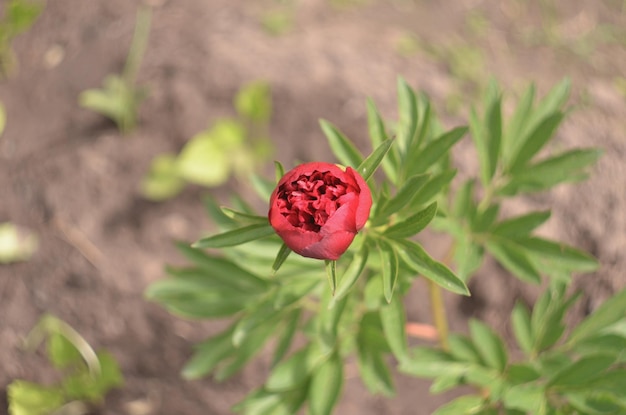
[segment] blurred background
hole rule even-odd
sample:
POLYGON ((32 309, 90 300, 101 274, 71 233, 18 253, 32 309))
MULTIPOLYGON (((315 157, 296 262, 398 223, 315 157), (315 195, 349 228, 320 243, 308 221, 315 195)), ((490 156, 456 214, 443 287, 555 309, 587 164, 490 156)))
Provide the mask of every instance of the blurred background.
MULTIPOLYGON (((194 344, 224 325, 179 320, 142 297, 147 284, 164 277, 163 265, 181 263, 172 241, 195 241, 212 229, 200 199, 209 192, 219 198, 234 190, 251 193, 244 180, 247 167, 273 174, 271 160, 279 160, 289 169, 299 160, 333 160, 317 119, 329 119, 368 153, 365 99, 371 97, 386 118, 396 118, 396 79, 401 74, 413 88, 427 92, 448 127, 467 122, 470 106, 477 105, 489 79, 496 79, 504 89, 507 108, 511 108, 525 87, 534 81, 540 96, 565 77, 572 79, 571 114, 558 133, 558 147, 597 146, 605 150, 589 181, 516 200, 504 213, 513 214, 532 208, 553 208, 552 218, 541 232, 593 253, 602 265, 597 273, 576 278, 574 285, 586 294, 576 313, 584 315, 626 283, 626 190, 626 2, 619 0, 577 1, 468 0, 448 1, 408 0, 152 0, 143 3, 125 0, 58 0, 39 3, 39 15, 16 17, 18 30, 8 31, 9 0, 0 0, 4 23, 0 27, 0 99, 6 111, 6 127, 0 138, 0 222, 17 226, 17 253, 0 264, 0 413, 6 408, 6 387, 14 378, 45 383, 56 378, 43 353, 25 353, 21 342, 43 313, 52 313, 73 326, 95 348, 107 348, 119 361, 126 385, 110 393, 98 414, 228 414, 232 405, 265 379, 269 362, 262 357, 233 379, 220 384, 210 379, 186 382, 178 375, 194 344), (130 93, 138 116, 115 100, 130 93), (231 138, 222 144, 211 140, 217 125, 231 138), (104 87, 109 93, 83 95, 85 91, 104 87), (105 77, 121 73, 122 87, 105 77), (185 169, 171 173, 178 156, 185 169), (100 113, 117 115, 117 125, 100 113), (243 137, 238 125, 252 126, 243 137), (151 14, 137 15, 143 5, 151 14)), ((516 298, 533 301, 535 293, 489 261, 471 286, 472 298, 447 297, 452 329, 465 330, 467 317, 480 317, 502 332, 508 333, 507 318, 516 298)), ((396 375, 399 398, 392 400, 368 395, 354 371, 348 378, 337 414, 429 414, 449 396, 430 397, 427 382, 396 375)), ((468 138, 454 154, 462 177, 476 172, 477 162, 468 138)), ((418 300, 407 304, 410 320, 429 322, 428 309, 418 300)), ((443 256, 435 237, 424 244, 437 257, 443 256)))

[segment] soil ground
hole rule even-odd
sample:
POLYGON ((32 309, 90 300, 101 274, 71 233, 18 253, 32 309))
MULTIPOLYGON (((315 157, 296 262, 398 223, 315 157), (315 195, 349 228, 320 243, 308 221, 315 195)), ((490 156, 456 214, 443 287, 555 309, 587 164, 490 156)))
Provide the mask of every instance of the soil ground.
MULTIPOLYGON (((138 185, 154 155, 180 149, 187 139, 219 117, 233 113, 232 96, 243 83, 262 78, 271 84, 274 104, 271 134, 278 150, 276 157, 288 166, 295 160, 329 159, 329 150, 317 123, 319 118, 329 119, 362 146, 366 141, 365 97, 372 97, 386 117, 396 117, 395 77, 402 74, 411 85, 428 93, 449 127, 464 121, 477 92, 491 74, 503 84, 510 104, 528 82, 535 81, 541 94, 565 76, 572 78, 574 111, 559 132, 559 147, 598 146, 606 151, 589 181, 515 201, 504 213, 551 207, 554 215, 541 232, 592 252, 603 265, 596 274, 577 276, 575 285, 586 294, 573 319, 581 317, 626 283, 626 214, 626 98, 615 84, 626 75, 626 13, 618 1, 537 2, 478 0, 432 2, 403 0, 358 2, 340 8, 324 0, 263 1, 225 0, 153 0, 152 31, 138 81, 150 87, 151 95, 142 108, 139 128, 129 136, 121 136, 111 123, 77 105, 77 95, 85 89, 99 87, 106 74, 121 71, 130 44, 138 3, 126 0, 50 0, 39 20, 13 43, 20 68, 8 79, 0 82, 0 98, 7 110, 8 126, 0 141, 0 222, 9 221, 34 231, 39 237, 39 251, 27 262, 0 266, 0 414, 6 409, 4 390, 14 378, 45 382, 54 378, 42 355, 23 352, 20 342, 43 313, 52 313, 74 326, 94 347, 109 349, 120 362, 127 383, 107 396, 102 414, 222 414, 265 378, 268 363, 261 358, 233 379, 221 384, 210 380, 183 382, 178 372, 191 352, 192 344, 216 330, 216 324, 182 321, 141 297, 147 285, 164 277, 163 264, 180 262, 172 240, 196 240, 210 227, 200 200, 208 190, 190 187, 177 197, 164 203, 147 202, 138 194, 138 185), (269 35, 260 22, 264 12, 276 9, 286 10, 293 18, 293 29, 280 36, 269 35)), ((489 260, 471 283, 472 298, 446 297, 452 328, 464 331, 469 317, 479 316, 506 334, 508 313, 517 298, 532 302, 537 290, 517 283, 489 260)), ((450 396, 429 396, 427 382, 396 375, 398 398, 391 400, 367 395, 355 372, 349 374, 338 414, 429 414, 450 396)), ((410 320, 428 322, 430 318, 418 283, 407 304, 410 320)), ((461 144, 456 155, 461 175, 473 173, 477 163, 468 143, 461 144)), ((442 257, 442 241, 424 241, 435 257, 442 257)))

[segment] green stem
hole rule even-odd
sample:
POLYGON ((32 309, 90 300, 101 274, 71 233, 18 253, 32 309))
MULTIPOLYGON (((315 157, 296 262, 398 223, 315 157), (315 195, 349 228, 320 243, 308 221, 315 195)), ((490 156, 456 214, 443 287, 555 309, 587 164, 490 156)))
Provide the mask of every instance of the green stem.
POLYGON ((428 279, 429 297, 430 295, 431 308, 434 324, 437 330, 440 345, 444 350, 448 350, 449 346, 448 339, 448 335, 449 331, 444 302, 442 292, 440 286, 428 279))

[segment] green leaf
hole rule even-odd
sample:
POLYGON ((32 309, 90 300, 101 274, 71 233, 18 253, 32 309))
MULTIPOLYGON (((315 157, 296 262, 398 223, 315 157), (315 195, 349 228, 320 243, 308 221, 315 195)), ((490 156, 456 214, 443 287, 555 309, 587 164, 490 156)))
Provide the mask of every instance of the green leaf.
POLYGON ((466 127, 457 127, 436 138, 425 146, 414 158, 408 161, 409 165, 412 167, 411 172, 412 175, 425 172, 428 168, 436 163, 440 158, 449 153, 451 147, 459 141, 467 132, 468 128, 466 127))
POLYGON ((548 189, 560 183, 580 181, 586 178, 587 175, 584 170, 596 162, 603 152, 597 149, 575 149, 541 161, 529 165, 526 169, 513 173, 508 182, 496 192, 501 195, 512 195, 523 192, 533 192, 548 189))
POLYGON ((471 229, 476 233, 483 233, 490 229, 494 223, 497 218, 499 212, 500 206, 499 204, 492 204, 484 209, 478 210, 475 214, 471 223, 471 229))
POLYGON ((535 94, 535 87, 532 83, 525 91, 523 95, 518 102, 515 111, 510 120, 502 141, 502 152, 505 165, 509 165, 513 154, 517 153, 522 142, 522 135, 525 126, 528 122, 529 117, 531 113, 535 94))
POLYGON ((272 266, 273 273, 277 272, 292 251, 285 243, 283 243, 280 248, 278 252, 275 260, 272 266))
POLYGON ((251 241, 273 235, 275 232, 268 222, 263 224, 259 224, 251 225, 230 231, 204 238, 192 244, 192 247, 200 249, 209 248, 220 248, 238 245, 251 241))
POLYGON ((220 361, 231 355, 235 350, 232 344, 232 336, 234 329, 234 324, 227 329, 219 334, 208 339, 196 345, 195 346, 195 351, 190 360, 187 361, 181 372, 182 377, 188 380, 198 379, 206 375, 214 369, 220 361))
POLYGON ((551 388, 576 388, 585 387, 587 384, 603 375, 606 370, 616 362, 613 356, 600 354, 585 356, 567 366, 552 376, 547 382, 546 387, 551 388))
POLYGON ((360 166, 363 161, 363 157, 353 143, 336 128, 332 124, 325 120, 320 120, 320 124, 323 131, 326 136, 332 151, 342 165, 355 167, 360 166))
POLYGON ((444 351, 421 346, 414 348, 408 360, 401 361, 399 367, 399 371, 418 377, 433 378, 441 376, 451 376, 455 375, 462 376, 466 374, 473 366, 466 362, 458 362, 448 353, 444 351))
POLYGON ((19 380, 14 380, 7 387, 7 393, 9 408, 9 415, 47 415, 59 408, 64 404, 64 399, 63 392, 57 387, 48 387, 25 381, 19 380))
POLYGON ((515 385, 510 388, 504 393, 503 400, 504 405, 508 408, 520 410, 525 413, 534 414, 539 414, 541 409, 545 404, 546 397, 545 394, 544 386, 534 383, 524 384, 515 385))
POLYGON ((596 334, 612 324, 625 318, 626 314, 626 288, 622 290, 607 300, 589 316, 574 328, 568 340, 568 344, 573 345, 596 334))
POLYGON ((433 202, 424 209, 400 222, 395 224, 384 231, 383 235, 390 238, 399 239, 414 236, 420 232, 428 225, 435 215, 437 211, 437 202, 433 202))
POLYGON ((411 206, 418 207, 430 202, 434 198, 442 193, 443 189, 450 183, 455 176, 457 172, 456 170, 446 170, 433 176, 421 187, 417 191, 411 201, 411 206))
POLYGON ((82 360, 81 354, 71 342, 62 334, 58 332, 51 332, 47 341, 47 351, 50 362, 57 368, 61 369, 73 364, 80 363, 82 360))
POLYGON ((472 179, 467 179, 456 193, 451 210, 451 216, 458 218, 473 218, 476 208, 474 201, 474 191, 475 181, 472 179))
POLYGON ((477 364, 484 367, 484 361, 475 345, 468 337, 458 334, 451 334, 448 339, 449 345, 449 353, 457 360, 477 364))
POLYGON ((381 306, 379 312, 383 330, 387 341, 395 357, 401 362, 408 359, 408 350, 405 326, 406 319, 404 306, 398 295, 391 299, 389 304, 381 306))
POLYGON ((430 175, 426 174, 410 177, 398 191, 396 195, 384 204, 376 213, 376 222, 383 223, 387 221, 389 216, 410 204, 415 197, 419 189, 427 182, 430 175))
POLYGON ((325 262, 328 279, 332 294, 334 295, 337 285, 336 261, 334 261, 326 260, 325 262))
POLYGON ((393 143, 393 139, 388 139, 383 142, 360 164, 356 170, 363 178, 366 182, 372 175, 384 159, 390 148, 393 143))
POLYGON ((151 163, 148 173, 144 177, 141 182, 141 192, 143 196, 150 200, 159 201, 167 199, 176 195, 184 188, 185 184, 184 180, 178 175, 177 163, 176 156, 172 154, 163 154, 154 158, 151 163))
POLYGON ((421 246, 411 241, 405 240, 403 241, 395 241, 396 247, 400 256, 407 265, 427 278, 444 288, 455 293, 463 295, 469 295, 469 291, 465 283, 454 274, 451 270, 441 263, 434 260, 425 252, 421 246))
POLYGON ((529 259, 523 249, 514 243, 506 239, 499 238, 490 240, 485 244, 486 248, 501 265, 516 276, 525 281, 537 284, 541 282, 541 277, 534 265, 529 259))
POLYGON ((313 373, 308 395, 309 401, 309 413, 312 415, 330 415, 340 395, 343 383, 343 362, 337 353, 333 353, 328 360, 327 360, 313 373))
POLYGON ((285 174, 285 170, 282 164, 278 161, 274 161, 275 169, 275 174, 276 182, 278 183, 282 178, 285 174))
POLYGON ((508 171, 515 173, 524 169, 528 161, 530 161, 535 154, 552 138, 556 130, 564 118, 564 113, 558 112, 549 116, 545 119, 530 133, 528 138, 524 143, 519 150, 513 157, 508 171))
POLYGON ((566 311, 578 300, 580 294, 573 295, 565 300, 564 295, 565 285, 561 284, 557 286, 553 286, 542 295, 535 305, 531 319, 531 325, 533 336, 533 354, 543 351, 555 344, 561 337, 565 330, 565 326, 562 321, 566 311))
POLYGON ((361 378, 371 393, 381 393, 387 396, 391 396, 394 392, 393 381, 384 356, 388 351, 388 345, 383 335, 380 320, 378 315, 374 313, 369 313, 364 315, 359 325, 359 331, 357 335, 357 362, 361 378))
POLYGON ((529 235, 532 231, 549 219, 551 212, 549 211, 531 212, 531 213, 515 217, 497 223, 491 230, 493 234, 504 237, 513 237, 529 235))
POLYGON ((515 337, 519 346, 527 355, 531 353, 533 342, 530 315, 528 308, 520 302, 516 302, 511 315, 512 326, 515 337))
MULTIPOLYGON (((378 149, 387 139, 387 135, 384 122, 377 109, 374 103, 370 98, 367 102, 368 130, 371 139, 372 147, 378 149)), ((387 157, 383 157, 382 162, 382 167, 385 173, 392 183, 395 183, 397 179, 397 167, 397 162, 393 152, 388 152, 387 157)))
POLYGON ((270 197, 276 186, 274 182, 266 179, 256 174, 252 174, 250 177, 250 183, 252 184, 253 188, 259 197, 264 201, 269 201, 270 197))
POLYGON ((6 119, 7 119, 6 115, 6 111, 4 106, 0 101, 0 137, 1 137, 3 133, 6 126, 6 119))
MULTIPOLYGON (((490 101, 485 120, 487 127, 487 142, 486 142, 488 157, 488 164, 484 169, 487 175, 484 179, 485 179, 484 183, 488 183, 493 177, 497 168, 498 158, 500 151, 502 131, 501 98, 499 92, 494 91, 494 95, 491 102, 490 101)), ((495 89, 498 87, 493 84, 495 89)))
POLYGON ((499 336, 485 324, 472 318, 469 322, 469 326, 472 340, 483 360, 490 367, 497 370, 498 372, 503 373, 508 361, 507 351, 503 342, 499 336))
POLYGON ((241 224, 267 224, 269 219, 265 216, 259 216, 237 211, 233 209, 226 207, 221 207, 222 212, 228 217, 232 219, 241 224))
MULTIPOLYGON (((176 243, 178 249, 183 255, 197 266, 207 271, 203 274, 198 278, 206 279, 205 283, 215 282, 240 291, 251 292, 257 293, 264 290, 268 287, 268 282, 260 278, 256 275, 242 268, 230 259, 211 255, 199 249, 192 247, 185 243, 176 243)), ((172 275, 179 275, 175 273, 172 275)))
POLYGON ((551 260, 555 264, 573 271, 586 272, 590 272, 596 270, 598 266, 597 261, 590 255, 572 247, 567 245, 545 239, 536 237, 529 237, 527 238, 520 238, 516 239, 516 243, 521 246, 534 256, 551 260))
POLYGON ((399 268, 399 262, 397 253, 393 245, 386 242, 382 238, 377 242, 381 265, 383 288, 383 292, 386 302, 390 303, 397 283, 399 268))
POLYGON ((288 359, 283 361, 276 365, 270 374, 265 384, 265 388, 269 391, 285 391, 293 389, 304 383, 309 377, 311 372, 315 367, 314 362, 319 363, 318 359, 312 359, 312 355, 316 353, 315 349, 308 346, 292 354, 288 359))
POLYGON ((210 195, 205 195, 202 200, 206 211, 212 220, 221 229, 230 229, 237 226, 237 223, 233 220, 225 215, 222 211, 218 202, 210 195))
POLYGON ((299 308, 289 314, 285 322, 283 330, 278 338, 277 344, 272 359, 271 367, 275 367, 284 357, 291 345, 295 334, 297 330, 300 319, 303 310, 299 308))
POLYGON ((482 413, 481 412, 484 406, 484 399, 479 396, 473 395, 466 395, 455 399, 452 401, 438 408, 432 415, 469 415, 482 413))
POLYGON ((367 262, 369 251, 369 249, 365 243, 360 250, 355 254, 350 264, 339 280, 336 292, 330 306, 332 307, 338 301, 346 296, 361 274, 367 262))
POLYGON ((268 122, 272 111, 272 103, 271 99, 270 88, 267 83, 260 81, 255 81, 245 85, 240 89, 235 97, 234 103, 237 111, 240 115, 256 122, 268 122))
POLYGON ((417 130, 417 102, 415 93, 402 77, 399 77, 397 81, 398 97, 399 108, 398 135, 399 150, 405 155, 411 147, 417 130))
POLYGON ((67 398, 71 400, 85 400, 95 402, 101 402, 108 391, 112 389, 123 385, 123 378, 119 366, 113 356, 106 352, 98 352, 98 358, 101 371, 97 376, 92 376, 92 374, 86 371, 81 371, 65 378, 63 381, 63 389, 67 398))

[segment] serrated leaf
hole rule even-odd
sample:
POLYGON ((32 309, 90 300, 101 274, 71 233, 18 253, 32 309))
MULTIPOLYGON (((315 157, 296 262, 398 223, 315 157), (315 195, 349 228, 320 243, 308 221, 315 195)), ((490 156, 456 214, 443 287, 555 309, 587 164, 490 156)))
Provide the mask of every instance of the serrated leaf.
POLYGON ((259 224, 251 225, 201 239, 193 244, 192 247, 200 249, 211 248, 220 248, 238 245, 251 241, 273 235, 275 232, 268 222, 263 224, 259 224))
POLYGON ((384 159, 390 148, 393 143, 393 139, 388 139, 381 143, 356 169, 366 182, 373 174, 380 164, 384 159))
POLYGON ((398 296, 394 296, 389 304, 381 306, 379 312, 383 330, 386 339, 395 357, 401 362, 408 359, 408 348, 405 327, 406 317, 403 303, 398 296))
POLYGON ((472 340, 483 360, 490 367, 497 370, 498 372, 503 373, 508 361, 507 351, 501 338, 490 328, 485 324, 472 318, 469 322, 469 326, 472 340))
POLYGON ((333 153, 340 163, 346 166, 351 166, 353 167, 360 166, 363 161, 363 157, 353 143, 334 126, 326 120, 320 120, 320 124, 323 131, 326 136, 333 153))
POLYGON ((293 251, 284 243, 283 243, 280 248, 276 256, 276 258, 272 266, 272 269, 274 273, 278 271, 284 262, 290 254, 293 251))
POLYGON ((309 388, 308 396, 309 400, 309 413, 312 415, 330 415, 340 395, 343 384, 343 362, 337 353, 333 353, 313 374, 309 388))
POLYGON ((531 213, 507 219, 498 223, 492 227, 491 232, 496 235, 504 237, 512 237, 529 235, 534 230, 550 218, 551 212, 547 211, 531 212, 531 213))
POLYGON ((484 244, 487 250, 502 266, 519 278, 525 281, 537 284, 541 282, 541 277, 534 265, 529 259, 522 248, 508 240, 500 238, 496 239, 495 238, 484 244))
POLYGON ((369 253, 369 249, 365 243, 360 250, 355 254, 350 264, 339 280, 335 295, 331 303, 331 308, 338 301, 347 295, 352 287, 358 279, 366 265, 369 253))
POLYGON ((463 295, 469 295, 469 291, 465 283, 443 264, 434 260, 425 252, 421 246, 411 241, 404 240, 402 241, 396 241, 396 248, 401 258, 408 266, 447 290, 463 295))
POLYGON ((530 315, 528 309, 520 302, 516 302, 511 315, 511 320, 514 334, 517 342, 520 347, 527 355, 531 353, 533 342, 530 315))
POLYGON ((402 221, 393 225, 384 231, 383 235, 387 237, 397 239, 410 237, 419 233, 428 225, 435 215, 437 211, 437 202, 433 202, 424 209, 415 214, 410 216, 402 221))
POLYGON ((411 167, 411 173, 412 175, 425 172, 428 168, 436 163, 443 156, 449 152, 451 147, 455 144, 467 133, 468 129, 467 127, 457 127, 441 135, 430 142, 413 158, 408 160, 407 162, 411 167))
POLYGON ((579 325, 574 328, 568 340, 569 345, 575 344, 596 334, 612 324, 625 318, 626 314, 626 288, 622 290, 607 300, 589 316, 582 321, 579 325))

